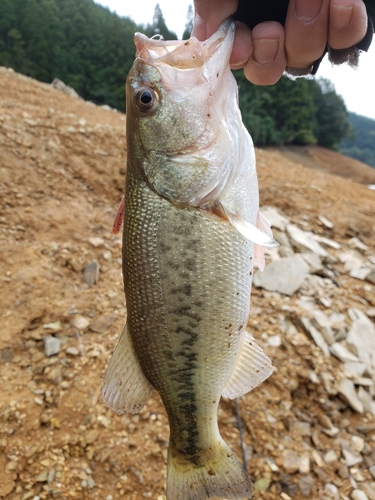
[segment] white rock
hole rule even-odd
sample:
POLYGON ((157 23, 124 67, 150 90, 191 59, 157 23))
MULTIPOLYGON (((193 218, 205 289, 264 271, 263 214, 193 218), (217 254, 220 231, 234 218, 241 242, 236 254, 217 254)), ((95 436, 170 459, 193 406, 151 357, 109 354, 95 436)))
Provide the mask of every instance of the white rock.
POLYGON ((97 237, 90 237, 88 240, 91 245, 95 248, 97 248, 103 246, 105 242, 104 242, 103 238, 97 237))
POLYGON ((375 402, 369 393, 362 387, 360 387, 358 391, 358 398, 363 405, 364 411, 372 414, 375 415, 375 402))
POLYGON ((366 370, 366 364, 358 361, 359 362, 352 361, 350 362, 345 362, 343 366, 343 371, 346 377, 351 378, 355 377, 362 376, 366 370))
POLYGON ((274 227, 282 231, 285 231, 286 224, 290 223, 289 222, 289 219, 282 215, 277 209, 278 208, 267 206, 263 206, 265 207, 261 207, 260 211, 266 218, 270 223, 272 227, 274 227))
POLYGON ((338 488, 332 483, 326 483, 324 487, 324 491, 329 495, 330 499, 335 500, 340 500, 340 494, 338 488))
POLYGON ((363 404, 359 399, 355 390, 354 384, 351 380, 347 379, 343 379, 340 383, 338 387, 338 392, 353 409, 359 413, 363 413, 364 409, 363 404))
POLYGON ((329 347, 320 331, 318 330, 313 326, 308 318, 301 318, 301 323, 306 331, 308 332, 316 344, 323 352, 325 356, 326 357, 330 357, 330 354, 329 347))
POLYGON ((349 272, 355 269, 362 267, 364 262, 363 261, 362 257, 358 254, 358 252, 352 250, 348 250, 350 251, 340 253, 338 256, 340 261, 344 264, 344 267, 345 271, 349 272))
POLYGON ((59 353, 61 347, 61 343, 59 338, 54 337, 50 336, 47 336, 43 338, 44 350, 45 355, 48 357, 55 355, 59 353))
POLYGON ((302 230, 298 227, 292 224, 288 224, 286 228, 288 234, 294 245, 298 248, 304 250, 310 250, 323 258, 329 255, 324 248, 314 239, 314 234, 306 232, 302 230))
POLYGON ((71 325, 79 330, 84 330, 88 328, 90 324, 90 320, 87 318, 83 316, 78 315, 74 317, 71 322, 71 325))
POLYGON ((334 224, 325 217, 321 215, 319 215, 318 218, 322 223, 323 225, 329 229, 332 229, 334 225, 332 225, 334 224))
POLYGON ((356 318, 353 322, 346 339, 348 345, 365 364, 375 369, 375 327, 371 320, 361 311, 357 309, 352 309, 351 312, 356 318))
POLYGON ((363 448, 364 448, 365 440, 359 436, 353 435, 351 438, 352 445, 355 451, 360 452, 358 453, 362 452, 363 448))
POLYGON ((348 240, 349 247, 350 246, 356 248, 360 250, 365 251, 368 249, 368 246, 363 243, 359 238, 355 237, 354 237, 348 240))
POLYGON ((361 490, 357 489, 355 489, 351 494, 351 499, 354 500, 369 500, 368 496, 361 490))
POLYGON ((281 259, 270 263, 265 269, 263 273, 257 271, 254 276, 254 286, 263 288, 269 291, 276 291, 283 294, 291 296, 300 288, 309 270, 308 266, 300 256, 296 255, 295 256, 281 259))
POLYGON ((359 267, 361 268, 352 269, 349 273, 350 276, 356 279, 364 281, 373 270, 372 268, 366 267, 359 267))
POLYGON ((351 467, 360 463, 363 462, 363 457, 357 452, 353 449, 352 449, 347 440, 341 440, 341 446, 343 457, 344 455, 345 462, 348 467, 351 467))
POLYGON ((334 450, 329 450, 324 456, 324 461, 328 464, 335 462, 340 458, 334 450))
POLYGON ((333 240, 329 239, 325 237, 322 237, 318 235, 314 235, 315 240, 324 245, 325 246, 335 249, 340 249, 341 247, 341 245, 333 240))
POLYGON ((359 362, 359 361, 358 357, 353 354, 342 344, 338 342, 336 342, 330 346, 329 349, 331 353, 332 354, 343 362, 359 362))
POLYGON ((269 345, 273 347, 279 347, 282 345, 281 336, 277 334, 278 335, 271 336, 269 337, 267 342, 268 344, 269 345))
POLYGON ((316 254, 312 252, 305 252, 300 254, 300 255, 305 261, 308 264, 309 268, 309 273, 314 274, 323 270, 323 266, 320 257, 316 254))

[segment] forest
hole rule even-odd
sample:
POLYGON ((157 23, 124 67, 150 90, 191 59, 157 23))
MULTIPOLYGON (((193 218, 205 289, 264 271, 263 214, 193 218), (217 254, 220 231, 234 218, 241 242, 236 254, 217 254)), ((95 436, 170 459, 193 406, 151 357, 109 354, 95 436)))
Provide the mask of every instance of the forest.
MULTIPOLYGON (((176 39, 176 35, 167 28, 160 6, 156 5, 152 24, 138 26, 129 18, 121 17, 91 0, 0 0, 0 65, 10 67, 16 71, 49 84, 56 77, 75 89, 80 96, 97 104, 105 104, 125 112, 124 83, 134 58, 133 34, 137 31, 142 31, 148 35, 161 34, 166 39, 176 39)), ((330 148, 337 148, 344 138, 351 138, 352 129, 343 99, 337 93, 329 80, 301 79, 294 80, 284 77, 275 85, 266 87, 253 85, 246 80, 240 70, 235 73, 240 89, 240 105, 244 122, 257 146, 292 144, 317 144, 330 148)), ((183 38, 188 38, 192 25, 192 8, 187 13, 186 28, 183 38)))
POLYGON ((339 147, 340 152, 346 155, 357 159, 375 168, 375 120, 350 112, 349 115, 349 122, 353 130, 352 136, 343 140, 339 147))

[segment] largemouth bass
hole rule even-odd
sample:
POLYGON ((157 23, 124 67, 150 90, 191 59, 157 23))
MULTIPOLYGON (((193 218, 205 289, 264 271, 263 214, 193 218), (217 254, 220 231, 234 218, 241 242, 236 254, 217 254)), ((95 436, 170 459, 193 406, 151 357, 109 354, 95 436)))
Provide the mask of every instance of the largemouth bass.
POLYGON ((275 246, 269 226, 259 214, 258 192, 253 143, 242 123, 238 106, 237 87, 229 68, 229 60, 234 38, 235 24, 228 19, 209 40, 166 41, 135 34, 136 58, 127 80, 127 158, 123 242, 123 271, 127 308, 127 323, 110 362, 104 379, 103 396, 104 402, 118 412, 138 412, 156 388, 167 410, 170 427, 170 439, 167 464, 167 500, 202 499, 212 497, 241 498, 251 495, 252 487, 249 477, 219 433, 217 415, 220 396, 234 398, 251 390, 272 373, 271 362, 246 330, 249 314, 253 261, 263 265, 262 251, 258 245, 275 246))

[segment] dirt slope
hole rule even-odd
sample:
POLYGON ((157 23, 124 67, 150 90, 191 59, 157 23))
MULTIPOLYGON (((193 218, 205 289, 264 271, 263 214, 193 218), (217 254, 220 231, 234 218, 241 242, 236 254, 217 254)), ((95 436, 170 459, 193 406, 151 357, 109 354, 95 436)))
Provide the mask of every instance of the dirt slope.
MULTIPOLYGON (((102 404, 100 394, 102 378, 111 352, 124 325, 126 315, 120 266, 121 238, 110 233, 113 220, 122 193, 126 150, 124 116, 73 97, 0 67, 0 318, 0 497, 15 500, 54 498, 130 499, 149 498, 164 500, 168 433, 167 417, 156 393, 139 415, 116 415, 102 404), (101 264, 98 284, 89 287, 83 280, 83 267, 94 260, 101 264), (42 340, 47 334, 61 339, 61 350, 56 356, 45 356, 42 340)), ((310 373, 330 372, 333 377, 340 367, 337 358, 324 359, 319 348, 299 328, 293 339, 288 332, 304 312, 294 298, 254 289, 252 299, 253 314, 250 321, 251 331, 273 360, 276 372, 266 383, 240 400, 250 474, 258 486, 253 499, 322 498, 327 484, 333 484, 346 499, 355 487, 374 481, 369 468, 375 463, 375 420, 369 413, 358 414, 326 390, 310 373), (319 463, 312 449, 322 456, 332 449, 340 455, 339 438, 350 440, 354 434, 364 440, 366 449, 357 470, 340 473, 341 461, 319 463), (298 457, 308 454, 308 468, 285 466, 285 453, 294 451, 298 457), (328 414, 340 432, 332 438, 321 432, 328 414), (314 435, 302 434, 293 423, 302 421, 310 425, 314 435), (282 333, 281 347, 272 346, 267 339, 282 333), (310 491, 302 490, 301 481, 310 482, 310 491)), ((317 148, 307 152, 322 169, 306 168, 299 159, 279 151, 257 151, 261 204, 276 206, 296 224, 343 244, 354 235, 369 246, 368 254, 374 254, 375 193, 356 181, 375 183, 373 169, 345 158, 345 174, 353 181, 328 174, 326 170, 336 173, 343 156, 317 148), (335 224, 330 231, 317 219, 322 214, 335 224)), ((334 304, 329 311, 344 313, 353 306, 366 312, 375 302, 373 286, 345 276, 338 277, 338 287, 329 288, 334 304)), ((219 415, 223 436, 240 457, 239 439, 233 402, 223 400, 219 415)))

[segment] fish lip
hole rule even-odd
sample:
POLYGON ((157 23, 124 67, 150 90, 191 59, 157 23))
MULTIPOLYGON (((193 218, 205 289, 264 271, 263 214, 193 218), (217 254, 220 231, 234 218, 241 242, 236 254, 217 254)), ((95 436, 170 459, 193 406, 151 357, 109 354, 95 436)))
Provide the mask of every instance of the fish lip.
POLYGON ((232 47, 235 31, 235 23, 232 18, 228 18, 222 23, 217 31, 206 40, 201 42, 194 36, 186 40, 165 40, 162 38, 149 38, 142 33, 136 32, 134 36, 134 41, 136 48, 136 58, 140 59, 149 64, 156 66, 161 64, 165 64, 178 69, 189 69, 201 67, 211 58, 216 51, 217 47, 229 37, 229 42, 232 47))

